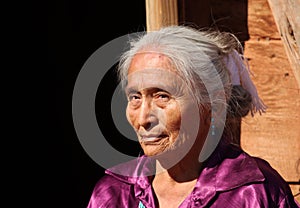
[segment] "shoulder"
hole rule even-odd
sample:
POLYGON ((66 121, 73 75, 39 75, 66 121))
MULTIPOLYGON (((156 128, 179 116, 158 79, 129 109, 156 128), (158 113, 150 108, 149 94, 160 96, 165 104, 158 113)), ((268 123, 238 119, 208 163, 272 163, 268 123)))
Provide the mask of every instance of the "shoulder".
POLYGON ((264 187, 272 200, 272 201, 277 202, 278 206, 281 207, 300 207, 296 203, 293 195, 289 185, 281 175, 265 160, 261 158, 256 157, 252 157, 256 162, 259 168, 263 174, 265 178, 264 185, 264 187))
POLYGON ((114 189, 125 190, 129 188, 132 184, 128 183, 124 181, 120 180, 117 178, 113 176, 106 174, 96 183, 94 190, 94 192, 99 193, 97 192, 106 191, 114 191, 114 189))
POLYGON ((222 156, 223 160, 221 160, 218 166, 217 177, 217 187, 221 194, 220 193, 219 199, 227 201, 228 198, 237 200, 229 200, 230 206, 229 207, 236 203, 242 203, 242 207, 249 207, 249 204, 260 207, 300 207, 297 205, 288 183, 284 179, 266 160, 250 155, 239 147, 228 145, 226 149, 222 149, 222 156))
POLYGON ((119 205, 115 203, 122 201, 122 196, 131 196, 130 192, 132 191, 132 184, 119 180, 116 178, 110 175, 104 175, 96 184, 93 191, 88 205, 87 208, 94 208, 111 207, 117 206, 119 205))

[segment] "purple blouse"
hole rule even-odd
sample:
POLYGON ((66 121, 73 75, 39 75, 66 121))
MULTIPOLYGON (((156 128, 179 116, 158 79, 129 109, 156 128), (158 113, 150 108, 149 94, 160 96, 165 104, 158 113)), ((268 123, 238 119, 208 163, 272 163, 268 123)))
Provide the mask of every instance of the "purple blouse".
MULTIPOLYGON (((221 142, 221 143, 205 164, 204 168, 201 172, 194 188, 190 195, 181 203, 180 208, 204 207, 217 208, 223 207, 230 208, 300 208, 300 206, 293 196, 289 186, 279 174, 264 160, 249 155, 239 148, 232 145, 221 142)), ((120 165, 116 168, 127 173, 130 171, 142 171, 139 177, 134 177, 127 174, 117 174, 114 169, 106 170, 106 175, 99 180, 93 191, 89 202, 87 208, 156 208, 158 203, 151 185, 152 177, 147 176, 146 172, 149 172, 152 166, 147 160, 147 156, 142 156, 135 164, 134 170, 130 170, 131 165, 126 164, 120 165)))

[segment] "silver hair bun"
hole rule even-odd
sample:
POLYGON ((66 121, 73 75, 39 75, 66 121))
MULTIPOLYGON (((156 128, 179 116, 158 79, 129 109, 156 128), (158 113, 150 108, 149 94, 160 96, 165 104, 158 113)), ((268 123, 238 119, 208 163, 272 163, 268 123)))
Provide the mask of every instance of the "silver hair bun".
POLYGON ((240 85, 233 85, 230 99, 228 103, 228 116, 231 117, 244 117, 248 114, 251 109, 251 105, 252 99, 251 94, 240 85))

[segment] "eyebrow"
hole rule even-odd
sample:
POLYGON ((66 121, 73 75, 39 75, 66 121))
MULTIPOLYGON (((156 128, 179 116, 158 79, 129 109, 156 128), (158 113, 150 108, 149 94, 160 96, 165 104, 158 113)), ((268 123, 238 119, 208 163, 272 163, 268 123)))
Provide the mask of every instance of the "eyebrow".
MULTIPOLYGON (((151 93, 155 92, 160 91, 172 94, 168 91, 163 89, 162 89, 158 87, 152 87, 148 88, 142 89, 148 91, 151 93)), ((139 93, 140 95, 140 91, 138 90, 134 87, 129 87, 131 88, 126 88, 125 91, 127 95, 133 93, 139 93)))
POLYGON ((128 87, 130 88, 126 87, 125 89, 125 93, 128 94, 133 93, 137 93, 140 91, 138 90, 134 87, 128 87))

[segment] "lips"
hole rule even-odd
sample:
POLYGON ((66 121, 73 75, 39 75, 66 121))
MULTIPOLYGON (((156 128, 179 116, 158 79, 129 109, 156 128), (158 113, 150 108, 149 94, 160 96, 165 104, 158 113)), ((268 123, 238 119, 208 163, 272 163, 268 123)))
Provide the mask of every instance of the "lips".
POLYGON ((161 140, 166 138, 168 136, 163 134, 162 134, 160 135, 153 135, 141 136, 141 142, 148 144, 150 144, 158 142, 161 140))

